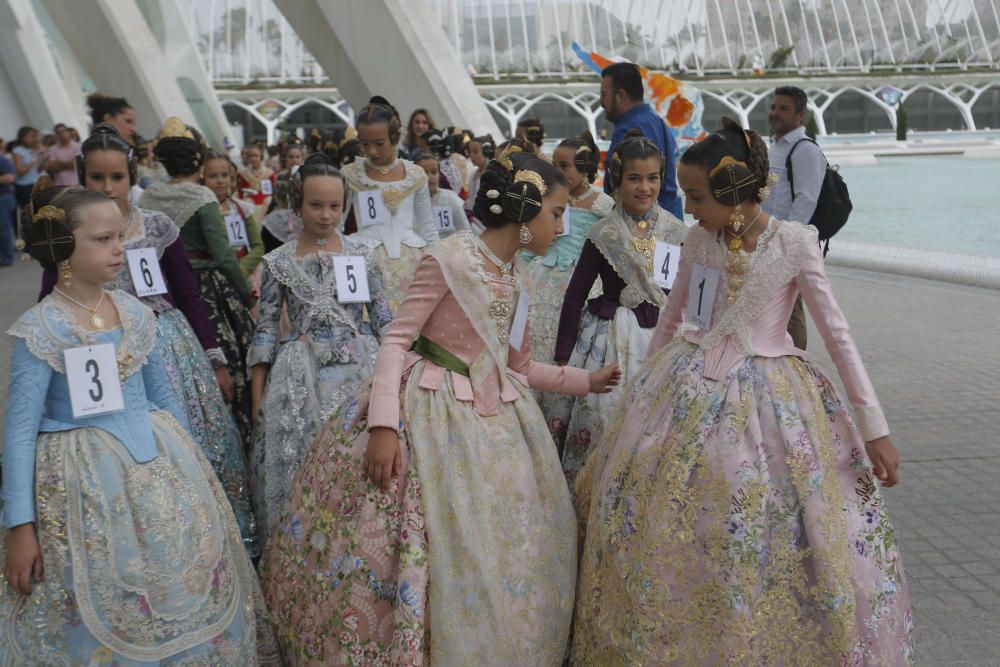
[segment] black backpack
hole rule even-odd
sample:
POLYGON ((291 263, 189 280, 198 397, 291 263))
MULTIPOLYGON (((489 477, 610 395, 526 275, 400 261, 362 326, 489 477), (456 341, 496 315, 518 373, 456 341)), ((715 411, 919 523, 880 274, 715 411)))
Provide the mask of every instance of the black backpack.
MULTIPOLYGON (((824 251, 824 257, 829 249, 829 239, 835 235, 846 223, 853 208, 846 183, 836 168, 827 163, 825 174, 812 218, 807 222, 818 229, 820 242, 825 242, 824 251)), ((793 201, 795 197, 793 174, 791 158, 797 146, 804 141, 809 141, 819 146, 814 140, 808 137, 797 140, 788 153, 785 166, 793 201)))

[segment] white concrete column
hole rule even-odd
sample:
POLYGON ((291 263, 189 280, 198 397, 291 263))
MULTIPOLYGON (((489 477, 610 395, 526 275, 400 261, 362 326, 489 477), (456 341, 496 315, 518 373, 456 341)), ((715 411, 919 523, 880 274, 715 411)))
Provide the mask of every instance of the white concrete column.
POLYGON ((60 0, 42 0, 54 23, 97 88, 105 94, 125 97, 136 111, 138 133, 151 138, 168 116, 175 115, 199 127, 211 144, 220 146, 229 130, 212 87, 204 85, 205 76, 194 47, 172 0, 165 0, 159 14, 153 14, 156 35, 135 0, 75 0, 71 3, 60 0), (166 26, 166 19, 178 25, 166 26), (193 60, 186 57, 186 52, 193 54, 193 60))
POLYGON ((405 124, 413 108, 427 107, 439 125, 453 125, 500 136, 499 130, 466 70, 457 57, 442 26, 425 0, 370 0, 363 2, 348 0, 274 0, 277 6, 353 108, 360 109, 373 94, 383 95, 398 108, 405 124))
POLYGON ((82 133, 86 127, 81 105, 75 105, 73 96, 77 92, 68 90, 46 41, 46 35, 29 0, 0 0, 0 135, 7 139, 14 138, 17 128, 23 125, 31 125, 48 132, 57 121, 75 125, 82 133))

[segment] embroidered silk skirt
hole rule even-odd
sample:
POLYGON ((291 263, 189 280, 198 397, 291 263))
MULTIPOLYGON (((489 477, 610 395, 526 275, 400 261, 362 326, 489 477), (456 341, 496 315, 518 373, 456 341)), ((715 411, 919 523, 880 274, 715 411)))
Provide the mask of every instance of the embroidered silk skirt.
POLYGON ((262 568, 262 584, 287 658, 301 665, 562 665, 568 641, 576 566, 576 533, 572 507, 552 443, 537 405, 525 388, 516 402, 502 403, 498 415, 485 418, 454 397, 450 377, 438 392, 418 387, 424 360, 404 380, 400 398, 404 425, 399 432, 403 470, 385 493, 366 480, 361 463, 368 443, 367 421, 368 387, 337 410, 311 448, 295 478, 289 511, 272 532, 262 568))
MULTIPOLYGON (((37 441, 35 486, 38 536, 45 570, 43 582, 34 582, 31 596, 22 596, 3 581, 0 587, 0 665, 148 665, 235 665, 278 664, 278 657, 256 578, 228 503, 210 465, 181 426, 168 414, 156 411, 150 416, 158 454, 151 462, 138 464, 115 437, 94 427, 40 434, 37 441)), ((0 530, 0 557, 6 560, 7 530, 0 530)))
POLYGON ((703 351, 683 339, 675 339, 651 358, 625 391, 623 401, 577 480, 578 502, 585 526, 571 664, 607 667, 622 665, 907 665, 913 661, 913 623, 902 564, 880 488, 871 471, 859 433, 832 384, 817 366, 794 357, 749 357, 724 380, 705 379, 703 351))
POLYGON ((401 244, 399 258, 393 259, 389 257, 384 245, 379 245, 375 251, 375 256, 382 274, 385 295, 394 314, 404 298, 409 285, 412 280, 418 265, 425 253, 424 248, 414 248, 401 244))

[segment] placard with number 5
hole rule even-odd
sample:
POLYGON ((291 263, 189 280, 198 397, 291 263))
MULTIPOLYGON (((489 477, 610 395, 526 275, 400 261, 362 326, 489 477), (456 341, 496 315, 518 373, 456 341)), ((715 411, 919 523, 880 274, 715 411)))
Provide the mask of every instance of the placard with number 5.
POLYGON ((355 215, 360 227, 366 227, 375 225, 386 224, 390 221, 390 214, 385 204, 380 190, 371 190, 357 193, 355 203, 355 215))
POLYGON ((681 250, 680 246, 659 241, 657 241, 655 247, 653 263, 654 269, 654 278, 656 282, 661 288, 668 289, 672 289, 679 266, 681 250))
POLYGON ((690 323, 706 331, 710 330, 712 323, 714 307, 720 275, 718 270, 699 264, 694 264, 688 288, 688 296, 685 321, 690 323))
POLYGON ((121 384, 119 378, 115 347, 111 342, 97 345, 69 348, 64 351, 64 357, 72 411, 74 418, 78 419, 124 410, 124 404, 121 384))
POLYGON ((334 256, 334 264, 337 298, 340 303, 357 303, 370 301, 370 295, 366 267, 365 258, 360 256, 334 256))
POLYGON ((162 274, 156 249, 151 247, 136 249, 131 249, 127 251, 126 255, 132 280, 137 296, 142 297, 165 293, 168 291, 162 274))

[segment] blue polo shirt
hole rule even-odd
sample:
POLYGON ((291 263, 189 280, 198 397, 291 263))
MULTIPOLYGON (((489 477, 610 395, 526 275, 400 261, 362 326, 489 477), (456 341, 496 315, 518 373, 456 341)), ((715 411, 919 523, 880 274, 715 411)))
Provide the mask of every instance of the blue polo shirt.
MULTIPOLYGON (((643 135, 659 146, 661 151, 666 157, 665 169, 658 200, 659 206, 683 220, 683 210, 681 201, 677 194, 675 166, 676 143, 664 120, 646 103, 641 103, 626 112, 616 124, 607 153, 610 156, 627 131, 636 128, 642 131, 643 135)), ((604 184, 605 192, 611 195, 610 179, 606 171, 604 184)))

